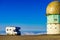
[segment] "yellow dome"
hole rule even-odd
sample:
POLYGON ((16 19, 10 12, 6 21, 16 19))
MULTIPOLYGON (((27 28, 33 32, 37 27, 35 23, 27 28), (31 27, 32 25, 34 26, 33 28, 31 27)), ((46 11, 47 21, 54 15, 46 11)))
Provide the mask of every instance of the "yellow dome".
POLYGON ((60 14, 60 2, 59 1, 56 1, 52 2, 47 6, 46 13, 49 14, 60 14))

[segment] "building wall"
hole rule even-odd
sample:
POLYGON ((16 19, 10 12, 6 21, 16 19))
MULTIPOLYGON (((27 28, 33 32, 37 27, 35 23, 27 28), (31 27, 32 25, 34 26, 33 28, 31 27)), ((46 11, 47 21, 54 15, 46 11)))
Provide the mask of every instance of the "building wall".
POLYGON ((60 15, 48 15, 47 18, 47 23, 60 23, 60 15))
POLYGON ((47 24, 47 34, 60 34, 60 24, 47 24))
POLYGON ((47 18, 47 34, 60 34, 60 15, 55 15, 51 14, 53 15, 48 15, 47 18))

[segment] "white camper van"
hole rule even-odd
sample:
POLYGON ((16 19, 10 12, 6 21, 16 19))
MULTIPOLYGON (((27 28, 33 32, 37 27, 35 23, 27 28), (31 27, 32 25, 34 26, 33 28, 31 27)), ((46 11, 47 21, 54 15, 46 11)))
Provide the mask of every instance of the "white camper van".
POLYGON ((6 28, 6 34, 9 35, 21 35, 20 31, 20 27, 9 26, 7 27, 6 28))

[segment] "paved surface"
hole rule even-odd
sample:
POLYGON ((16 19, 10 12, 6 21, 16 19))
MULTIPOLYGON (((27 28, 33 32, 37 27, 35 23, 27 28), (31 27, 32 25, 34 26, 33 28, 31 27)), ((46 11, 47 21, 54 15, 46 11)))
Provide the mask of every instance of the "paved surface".
POLYGON ((0 40, 60 40, 60 35, 42 35, 30 36, 6 36, 0 35, 0 40))

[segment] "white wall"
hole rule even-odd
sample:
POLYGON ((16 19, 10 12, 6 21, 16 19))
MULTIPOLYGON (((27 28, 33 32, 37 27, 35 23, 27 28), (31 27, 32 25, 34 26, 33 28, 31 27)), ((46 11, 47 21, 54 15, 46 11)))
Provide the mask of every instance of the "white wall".
POLYGON ((47 34, 60 34, 60 24, 47 24, 47 34))

